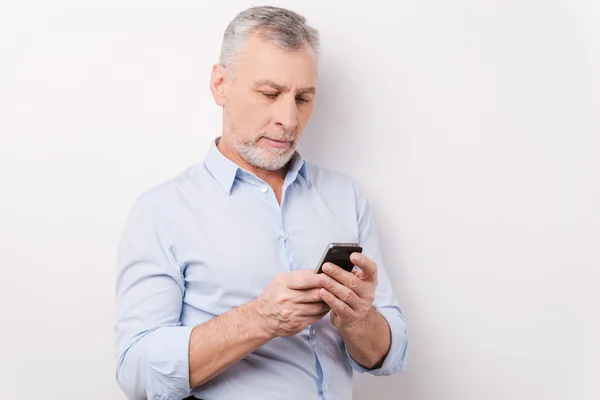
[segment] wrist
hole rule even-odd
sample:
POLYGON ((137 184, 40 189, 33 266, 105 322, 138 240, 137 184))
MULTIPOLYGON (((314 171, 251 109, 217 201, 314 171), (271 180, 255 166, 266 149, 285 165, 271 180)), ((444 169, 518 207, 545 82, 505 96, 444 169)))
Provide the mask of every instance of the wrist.
POLYGON ((374 314, 378 312, 371 306, 370 309, 359 319, 350 324, 344 326, 339 328, 338 329, 342 337, 347 336, 354 336, 354 337, 362 335, 366 331, 368 331, 368 327, 372 326, 374 314))
POLYGON ((252 330, 256 335, 262 339, 267 341, 277 337, 277 336, 273 330, 269 328, 268 320, 265 314, 260 306, 260 298, 252 301, 246 304, 247 310, 249 316, 248 320, 252 330))

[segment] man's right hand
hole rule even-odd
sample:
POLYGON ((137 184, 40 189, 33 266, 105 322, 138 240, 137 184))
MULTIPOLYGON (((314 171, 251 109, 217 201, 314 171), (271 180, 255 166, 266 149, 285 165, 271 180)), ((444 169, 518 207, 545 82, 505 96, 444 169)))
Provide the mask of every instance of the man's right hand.
POLYGON ((260 317, 268 334, 273 337, 294 335, 300 332, 309 325, 319 320, 330 311, 330 307, 322 301, 320 294, 321 283, 319 275, 310 270, 300 270, 278 274, 256 300, 252 302, 254 308, 260 317))

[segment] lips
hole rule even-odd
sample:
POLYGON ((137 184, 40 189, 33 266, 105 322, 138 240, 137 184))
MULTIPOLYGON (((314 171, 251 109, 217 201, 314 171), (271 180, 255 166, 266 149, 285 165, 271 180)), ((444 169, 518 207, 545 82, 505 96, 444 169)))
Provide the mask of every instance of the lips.
POLYGON ((267 137, 263 137, 268 144, 273 147, 280 148, 286 148, 290 146, 291 145, 291 141, 290 140, 272 139, 267 137))
POLYGON ((271 141, 277 142, 280 143, 288 143, 291 141, 287 140, 280 140, 268 138, 265 138, 271 141))

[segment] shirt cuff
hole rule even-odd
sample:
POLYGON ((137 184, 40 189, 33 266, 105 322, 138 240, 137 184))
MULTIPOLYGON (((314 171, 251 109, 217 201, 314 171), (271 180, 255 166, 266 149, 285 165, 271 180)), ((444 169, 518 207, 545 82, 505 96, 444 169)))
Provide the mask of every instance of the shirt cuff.
POLYGON ((370 374, 378 376, 387 375, 391 375, 395 373, 404 371, 406 368, 406 359, 407 341, 408 337, 406 324, 398 309, 394 307, 383 307, 376 310, 387 320, 391 333, 390 337, 391 341, 390 347, 381 367, 373 369, 366 368, 352 359, 346 347, 346 353, 350 364, 354 370, 360 373, 366 372, 370 374))
POLYGON ((189 384, 189 339, 194 326, 178 326, 174 327, 162 327, 149 334, 149 346, 146 388, 147 395, 149 400, 180 400, 190 395, 191 390, 189 384))

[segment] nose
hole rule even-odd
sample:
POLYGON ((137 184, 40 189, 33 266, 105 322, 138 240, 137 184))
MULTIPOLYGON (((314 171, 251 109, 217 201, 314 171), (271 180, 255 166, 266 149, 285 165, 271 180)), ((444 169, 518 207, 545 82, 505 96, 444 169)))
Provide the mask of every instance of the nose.
POLYGON ((297 107, 295 98, 292 96, 286 96, 286 98, 282 98, 278 103, 275 108, 274 113, 274 120, 275 124, 287 131, 293 131, 296 127, 298 123, 297 116, 297 107))

